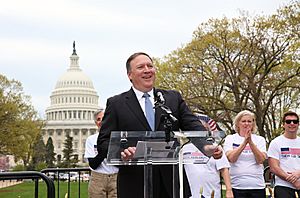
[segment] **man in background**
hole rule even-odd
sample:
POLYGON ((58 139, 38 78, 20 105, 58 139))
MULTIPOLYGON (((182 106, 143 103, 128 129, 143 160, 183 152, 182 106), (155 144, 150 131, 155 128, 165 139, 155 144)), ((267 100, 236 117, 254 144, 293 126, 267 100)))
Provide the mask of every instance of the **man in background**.
POLYGON ((284 133, 272 140, 269 146, 268 153, 268 160, 271 172, 275 173, 275 183, 274 194, 276 198, 287 197, 292 198, 300 196, 300 137, 297 136, 299 125, 299 118, 298 114, 292 111, 287 111, 283 116, 282 120, 284 131, 284 133))
POLYGON ((114 166, 108 165, 105 158, 102 162, 98 160, 97 144, 97 140, 102 123, 102 119, 104 115, 104 110, 100 109, 94 113, 94 120, 98 128, 98 132, 88 137, 86 141, 85 150, 85 158, 87 158, 91 169, 91 176, 89 182, 88 192, 89 194, 89 198, 117 198, 117 176, 118 168, 114 166))

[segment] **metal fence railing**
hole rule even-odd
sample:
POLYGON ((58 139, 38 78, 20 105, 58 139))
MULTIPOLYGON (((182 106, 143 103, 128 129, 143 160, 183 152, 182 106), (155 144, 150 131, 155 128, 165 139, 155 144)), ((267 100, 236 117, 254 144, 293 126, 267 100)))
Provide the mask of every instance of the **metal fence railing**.
POLYGON ((39 179, 41 179, 46 183, 47 187, 47 198, 55 198, 55 186, 53 180, 52 180, 44 174, 39 172, 33 171, 20 171, 18 172, 1 172, 0 175, 0 180, 4 180, 2 181, 8 180, 12 180, 29 179, 33 179, 35 182, 35 190, 34 195, 35 193, 35 198, 38 198, 39 184, 39 179))
POLYGON ((90 175, 91 170, 87 167, 83 167, 85 168, 52 168, 42 169, 44 170, 40 171, 52 179, 56 181, 57 181, 57 187, 56 189, 57 197, 60 197, 60 181, 65 180, 63 181, 67 181, 67 198, 70 198, 70 193, 71 189, 70 182, 74 181, 78 182, 78 198, 80 198, 81 187, 81 183, 86 180, 84 179, 81 173, 86 172, 90 175), (70 174, 72 173, 78 173, 75 178, 70 174), (63 175, 60 173, 64 173, 63 175), (64 176, 66 175, 67 177, 64 176))

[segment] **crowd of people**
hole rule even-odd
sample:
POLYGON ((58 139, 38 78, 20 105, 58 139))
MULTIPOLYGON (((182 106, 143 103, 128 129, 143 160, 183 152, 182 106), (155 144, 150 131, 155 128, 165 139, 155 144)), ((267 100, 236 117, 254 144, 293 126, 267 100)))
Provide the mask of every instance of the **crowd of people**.
MULTIPOLYGON (((267 150, 265 138, 258 135, 255 114, 248 110, 243 110, 237 114, 233 121, 235 133, 227 136, 223 146, 216 146, 211 157, 207 156, 192 144, 183 145, 183 153, 191 154, 200 158, 207 159, 208 163, 204 164, 184 164, 183 177, 184 197, 202 198, 207 197, 221 197, 221 175, 226 187, 225 197, 248 198, 266 198, 263 163, 268 159, 271 172, 275 174, 275 183, 274 194, 275 198, 298 197, 300 190, 300 139, 297 135, 299 120, 297 113, 289 111, 284 114, 282 120, 284 130, 283 134, 273 140, 267 150)), ((144 171, 143 166, 135 165, 123 165, 117 166, 108 165, 106 160, 111 132, 116 131, 161 131, 165 129, 161 117, 164 113, 161 109, 153 107, 158 91, 163 97, 163 102, 176 120, 172 125, 172 131, 199 131, 212 130, 208 121, 192 113, 179 92, 154 88, 156 69, 151 58, 147 53, 139 52, 130 56, 126 63, 127 75, 132 84, 130 90, 112 97, 107 100, 105 113, 102 109, 95 113, 95 122, 99 128, 99 133, 87 138, 85 155, 92 170, 92 174, 89 186, 89 197, 106 197, 135 198, 145 197, 144 190, 144 171)), ((179 188, 173 189, 173 168, 179 168, 171 165, 153 165, 152 170, 152 186, 153 198, 168 198, 179 197, 179 188)), ((136 150, 135 145, 120 149, 120 158, 124 161, 132 160, 136 150)))

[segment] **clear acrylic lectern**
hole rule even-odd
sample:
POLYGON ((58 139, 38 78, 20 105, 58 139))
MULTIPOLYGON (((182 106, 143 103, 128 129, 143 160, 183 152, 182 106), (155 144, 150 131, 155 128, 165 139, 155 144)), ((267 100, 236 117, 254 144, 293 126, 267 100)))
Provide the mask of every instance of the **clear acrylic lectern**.
MULTIPOLYGON (((180 151, 183 145, 187 143, 193 143, 201 152, 210 157, 213 153, 216 143, 220 141, 224 135, 224 132, 212 133, 209 131, 190 131, 172 132, 171 137, 166 139, 166 132, 162 131, 113 131, 111 134, 107 159, 109 165, 144 165, 144 198, 153 198, 152 189, 152 166, 166 164, 173 165, 173 178, 179 178, 180 182, 180 189, 182 189, 182 164, 185 163, 193 163, 192 160, 185 162, 182 159, 181 153, 180 151), (123 161, 120 154, 124 149, 129 147, 136 147, 136 151, 133 159, 128 161, 123 161), (179 166, 179 172, 178 169, 178 164, 179 166)), ((174 198, 178 198, 176 191, 178 188, 178 180, 174 179, 173 186, 173 192, 174 198)), ((180 198, 182 195, 184 191, 180 190, 180 198)))

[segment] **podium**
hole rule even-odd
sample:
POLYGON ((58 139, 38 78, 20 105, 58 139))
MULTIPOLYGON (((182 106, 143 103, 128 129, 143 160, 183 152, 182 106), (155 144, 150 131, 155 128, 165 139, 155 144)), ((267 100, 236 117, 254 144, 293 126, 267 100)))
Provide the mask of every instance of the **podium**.
POLYGON ((152 166, 161 165, 173 165, 173 197, 178 198, 183 196, 183 163, 194 163, 192 159, 187 162, 184 162, 182 157, 181 148, 187 143, 192 143, 202 152, 209 157, 212 155, 217 142, 219 142, 225 137, 225 133, 218 132, 213 134, 209 131, 190 131, 172 132, 171 137, 166 138, 166 131, 112 131, 108 150, 107 161, 109 165, 139 165, 144 166, 144 198, 153 198, 152 186, 152 166), (120 153, 128 147, 136 147, 134 158, 128 161, 122 161, 120 153), (178 187, 178 181, 178 177, 180 185, 178 187), (180 188, 178 197, 178 188, 180 188))

